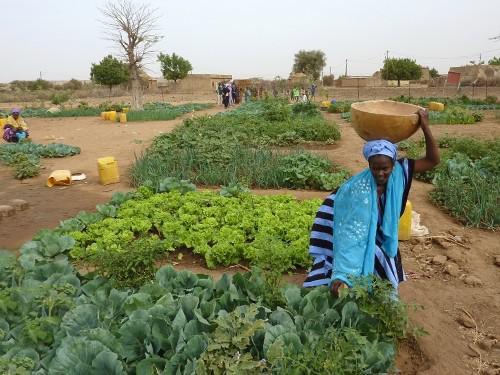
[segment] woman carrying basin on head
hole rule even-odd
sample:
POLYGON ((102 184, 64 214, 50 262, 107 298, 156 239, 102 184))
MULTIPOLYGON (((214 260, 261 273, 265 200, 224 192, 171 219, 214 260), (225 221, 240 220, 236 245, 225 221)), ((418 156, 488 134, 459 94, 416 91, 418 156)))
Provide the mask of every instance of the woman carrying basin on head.
POLYGON ((314 259, 313 266, 304 283, 304 288, 329 284, 332 294, 337 295, 340 288, 352 285, 352 277, 365 276, 373 274, 390 282, 396 291, 400 282, 405 280, 398 244, 398 231, 399 219, 404 210, 410 189, 413 173, 428 171, 439 163, 439 150, 429 127, 428 112, 422 109, 418 113, 426 144, 426 156, 420 160, 405 159, 397 159, 397 146, 386 140, 369 141, 364 145, 363 154, 368 162, 368 168, 352 177, 326 198, 316 215, 311 233, 309 252, 314 259))

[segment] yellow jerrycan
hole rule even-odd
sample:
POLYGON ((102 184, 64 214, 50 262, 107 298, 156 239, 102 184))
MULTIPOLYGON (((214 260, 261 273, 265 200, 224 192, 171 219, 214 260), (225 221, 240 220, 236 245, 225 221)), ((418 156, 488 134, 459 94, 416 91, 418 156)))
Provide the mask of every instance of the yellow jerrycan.
POLYGON ((411 237, 412 215, 412 206, 411 201, 407 200, 404 212, 402 216, 400 217, 399 226, 398 239, 401 241, 406 241, 410 239, 411 237))
POLYGON ((114 157, 110 156, 109 157, 105 157, 97 159, 98 168, 99 180, 102 185, 106 185, 120 182, 118 168, 118 164, 114 157))

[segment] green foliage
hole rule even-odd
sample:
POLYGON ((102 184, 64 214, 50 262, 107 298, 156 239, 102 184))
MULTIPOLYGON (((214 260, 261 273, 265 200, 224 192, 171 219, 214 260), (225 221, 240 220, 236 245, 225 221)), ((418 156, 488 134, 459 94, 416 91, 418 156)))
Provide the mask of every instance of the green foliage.
POLYGON ((40 171, 40 158, 50 158, 70 156, 81 153, 79 147, 70 146, 63 144, 49 144, 45 145, 27 142, 4 144, 0 145, 0 161, 14 168, 14 176, 18 179, 23 179, 33 177, 38 175, 40 171))
POLYGON ((114 282, 120 287, 138 287, 152 279, 156 270, 155 261, 160 253, 164 252, 162 240, 161 242, 156 235, 151 237, 139 238, 126 244, 121 252, 115 251, 103 251, 90 257, 89 261, 95 268, 95 272, 102 276, 107 277, 114 282))
POLYGON ((386 80, 398 80, 398 86, 400 86, 400 80, 417 80, 421 78, 422 72, 421 67, 414 60, 407 58, 389 58, 384 60, 384 65, 381 71, 382 78, 386 80))
POLYGON ((327 172, 330 168, 330 163, 327 158, 323 159, 313 154, 302 152, 286 156, 282 159, 283 163, 281 170, 284 176, 284 180, 287 185, 302 189, 313 188, 332 191, 340 186, 349 176, 349 172, 343 169, 339 169, 333 173, 327 172))
POLYGON ((435 78, 439 77, 439 73, 436 68, 433 68, 429 70, 430 79, 431 78, 435 78))
POLYGON ((345 113, 341 113, 341 117, 344 121, 349 122, 351 122, 351 117, 352 119, 351 112, 343 112, 345 113))
POLYGON ((42 239, 29 242, 22 247, 20 258, 8 260, 10 267, 0 269, 0 280, 8 280, 0 291, 0 369, 5 373, 25 374, 32 373, 67 374, 76 371, 87 374, 159 373, 214 374, 220 373, 311 374, 334 373, 385 373, 393 368, 396 341, 411 333, 408 323, 407 307, 392 296, 391 287, 381 281, 360 279, 338 299, 333 300, 327 288, 303 289, 289 285, 278 289, 280 304, 273 307, 263 297, 267 286, 259 270, 232 276, 225 274, 217 282, 205 276, 164 266, 156 272, 154 279, 135 289, 117 288, 105 278, 93 275, 82 276, 69 264, 65 254, 73 245, 65 237, 46 231, 42 239))
MULTIPOLYGON (((325 121, 316 109, 310 105, 298 107, 294 110, 286 101, 269 99, 247 103, 232 111, 217 115, 186 120, 172 132, 155 138, 152 145, 145 154, 139 157, 131 170, 132 183, 137 187, 149 180, 156 186, 164 177, 174 177, 189 180, 199 184, 216 185, 226 185, 239 182, 248 186, 267 187, 296 187, 284 180, 282 169, 286 163, 283 153, 273 150, 268 146, 286 146, 310 141, 330 143, 340 138, 340 133, 335 124, 325 121)), ((334 172, 335 168, 330 164, 322 171, 326 173, 334 172)))
POLYGON ((496 99, 493 95, 489 100, 488 97, 485 99, 472 99, 464 95, 457 97, 410 97, 402 95, 401 96, 390 98, 391 100, 415 104, 421 106, 427 107, 431 101, 444 103, 446 107, 461 107, 461 108, 473 111, 489 110, 500 109, 500 104, 496 103, 496 99))
POLYGON ((55 105, 59 105, 64 103, 68 101, 70 98, 70 97, 69 93, 63 92, 61 93, 54 93, 51 97, 51 103, 55 105))
POLYGON ((184 114, 209 108, 213 105, 204 103, 191 103, 174 106, 168 103, 155 102, 153 103, 148 103, 144 105, 144 110, 138 111, 129 111, 127 114, 127 121, 131 122, 138 121, 165 121, 174 119, 184 114))
MULTIPOLYGON (((125 257, 127 252, 132 252, 141 247, 134 244, 138 238, 151 237, 152 241, 147 247, 156 249, 154 253, 188 249, 204 257, 208 266, 213 267, 219 264, 228 265, 236 264, 241 260, 247 260, 261 266, 259 259, 266 259, 268 263, 275 257, 280 258, 279 263, 283 264, 287 270, 297 266, 308 266, 310 261, 307 251, 308 246, 309 226, 320 203, 318 200, 298 201, 288 196, 265 197, 244 193, 231 197, 224 197, 215 193, 186 192, 183 196, 178 190, 169 193, 153 194, 148 188, 142 188, 135 199, 127 200, 113 213, 100 221, 91 223, 84 228, 68 226, 68 231, 77 243, 71 251, 73 257, 89 261, 94 264, 98 264, 102 255, 112 252, 125 257), (153 247, 155 240, 160 243, 157 247, 153 247), (265 254, 261 253, 265 248, 265 254)), ((132 253, 131 258, 138 258, 132 253)), ((110 273, 114 269, 109 267, 110 273)))
POLYGON ((440 112, 430 111, 429 115, 429 119, 431 124, 472 124, 483 119, 481 113, 475 113, 463 108, 454 106, 452 107, 447 107, 445 111, 440 112))
MULTIPOLYGON (((500 188, 500 140, 483 141, 468 137, 455 137, 445 136, 438 140, 441 151, 441 163, 431 171, 416 174, 415 178, 427 182, 433 182, 435 189, 431 194, 434 201, 467 225, 482 227, 491 229, 500 226, 500 212, 496 201, 500 188)), ((418 142, 408 141, 399 143, 400 149, 404 150, 407 156, 414 159, 422 157, 424 153, 424 140, 418 142)))
POLYGON ((332 74, 328 75, 324 75, 323 78, 323 86, 325 86, 329 87, 334 86, 334 75, 332 74))
POLYGON ((161 65, 162 74, 165 79, 177 81, 179 79, 184 79, 187 75, 193 68, 190 62, 182 57, 177 55, 174 53, 171 55, 160 53, 157 57, 161 65))
POLYGON ((500 224, 500 207, 497 200, 500 195, 500 171, 498 166, 500 161, 498 145, 496 155, 489 156, 473 161, 463 154, 458 153, 449 159, 436 175, 434 180, 435 190, 431 192, 432 199, 438 204, 444 207, 454 216, 467 225, 492 229, 498 228, 500 224))
POLYGON ((319 79, 321 71, 326 65, 326 56, 322 51, 318 50, 312 50, 308 51, 304 50, 301 50, 295 54, 294 58, 293 73, 303 73, 310 77, 311 79, 315 81, 319 79))
POLYGON ((22 114, 24 118, 37 117, 44 118, 49 117, 47 118, 73 117, 92 116, 96 116, 100 114, 101 110, 98 108, 84 106, 76 108, 61 108, 60 111, 54 112, 50 112, 45 108, 28 108, 24 109, 22 114))
POLYGON ((338 101, 330 103, 330 105, 327 109, 328 112, 333 113, 343 113, 350 112, 352 102, 350 101, 338 101))
POLYGON ((500 57, 495 57, 491 58, 488 62, 489 65, 500 65, 500 57))
POLYGON ((112 86, 118 85, 124 83, 128 81, 129 77, 127 65, 110 55, 108 55, 101 60, 98 64, 92 64, 90 74, 91 80, 96 83, 103 85, 108 86, 111 92, 112 86))

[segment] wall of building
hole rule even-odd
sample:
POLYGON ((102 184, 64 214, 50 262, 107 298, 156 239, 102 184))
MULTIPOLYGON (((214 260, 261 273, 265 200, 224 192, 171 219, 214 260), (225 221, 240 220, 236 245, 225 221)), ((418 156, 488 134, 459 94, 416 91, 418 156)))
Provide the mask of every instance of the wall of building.
POLYGON ((485 85, 486 81, 488 82, 488 85, 500 85, 500 66, 492 65, 465 65, 467 66, 456 67, 452 67, 448 70, 451 72, 456 72, 461 74, 460 80, 462 85, 466 85, 474 83, 478 85, 485 85))
POLYGON ((176 82, 159 78, 150 79, 148 87, 150 89, 159 89, 167 92, 184 93, 212 93, 219 82, 227 82, 232 80, 232 75, 216 74, 189 74, 187 77, 176 82))

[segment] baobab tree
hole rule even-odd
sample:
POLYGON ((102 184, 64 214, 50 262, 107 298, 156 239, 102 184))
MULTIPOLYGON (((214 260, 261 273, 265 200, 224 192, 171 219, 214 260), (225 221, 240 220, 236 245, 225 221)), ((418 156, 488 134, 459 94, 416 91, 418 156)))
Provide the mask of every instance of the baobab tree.
POLYGON ((131 101, 131 107, 134 109, 142 109, 142 90, 140 82, 140 73, 147 61, 155 53, 153 46, 163 37, 157 33, 157 26, 158 19, 157 10, 145 4, 137 4, 130 0, 121 0, 117 2, 109 2, 100 10, 103 16, 102 22, 105 26, 106 32, 105 38, 113 42, 126 62, 128 68, 130 88, 132 96, 131 101))

